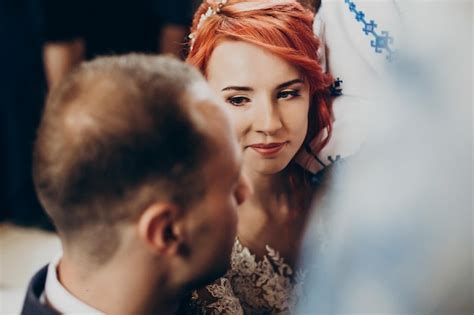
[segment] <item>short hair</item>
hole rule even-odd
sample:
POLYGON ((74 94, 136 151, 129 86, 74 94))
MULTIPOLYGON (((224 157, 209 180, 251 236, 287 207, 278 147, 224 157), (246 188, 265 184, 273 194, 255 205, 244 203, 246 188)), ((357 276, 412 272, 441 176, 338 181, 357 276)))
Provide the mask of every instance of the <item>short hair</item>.
MULTIPOLYGON (((332 76, 324 72, 318 60, 319 39, 314 35, 313 28, 314 13, 310 10, 306 9, 296 0, 229 0, 225 6, 219 6, 216 1, 208 1, 204 0, 195 13, 191 30, 193 35, 189 46, 191 47, 186 61, 195 66, 205 75, 209 60, 216 46, 224 40, 234 40, 247 42, 258 46, 281 58, 298 69, 307 81, 309 85, 311 101, 308 117, 308 130, 304 143, 304 148, 309 152, 317 153, 327 144, 332 133, 332 113, 329 89, 333 81, 332 76), (322 138, 317 148, 309 149, 309 143, 325 129, 327 135, 322 138), (201 24, 201 18, 210 7, 219 7, 219 12, 209 17, 201 24)), ((301 192, 301 185, 310 186, 305 179, 306 175, 296 163, 289 163, 291 185, 295 195, 301 192)))
POLYGON ((98 227, 101 232, 109 230, 117 223, 137 218, 147 206, 160 198, 183 205, 190 203, 203 193, 204 186, 198 173, 201 165, 208 155, 207 137, 192 120, 186 104, 190 85, 204 79, 200 73, 192 67, 170 57, 131 54, 117 57, 104 57, 82 64, 59 85, 48 97, 34 148, 33 175, 37 193, 46 211, 52 219, 60 234, 68 238, 79 232, 98 227))

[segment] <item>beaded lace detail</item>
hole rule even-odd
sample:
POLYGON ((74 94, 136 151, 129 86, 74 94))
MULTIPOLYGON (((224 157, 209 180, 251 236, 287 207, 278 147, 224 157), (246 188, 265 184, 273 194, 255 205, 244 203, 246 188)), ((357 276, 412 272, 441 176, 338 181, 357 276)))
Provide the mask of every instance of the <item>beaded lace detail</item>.
POLYGON ((297 303, 303 296, 303 286, 306 273, 300 270, 294 272, 277 251, 266 245, 266 254, 258 261, 247 247, 243 246, 237 238, 234 244, 231 260, 231 268, 224 276, 212 284, 205 287, 206 291, 210 294, 212 301, 205 300, 195 292, 193 298, 198 307, 201 314, 291 314, 297 303))

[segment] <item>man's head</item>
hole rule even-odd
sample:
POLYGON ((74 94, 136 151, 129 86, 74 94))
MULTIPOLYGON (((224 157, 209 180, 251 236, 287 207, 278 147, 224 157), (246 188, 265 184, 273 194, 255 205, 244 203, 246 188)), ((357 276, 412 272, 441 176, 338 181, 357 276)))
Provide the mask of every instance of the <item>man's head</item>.
POLYGON ((130 55, 119 57, 107 57, 83 64, 60 84, 49 96, 35 146, 34 159, 34 179, 39 198, 54 222, 62 239, 65 255, 75 256, 97 265, 103 265, 118 258, 125 248, 130 256, 136 253, 169 268, 179 268, 175 282, 186 284, 218 276, 227 266, 227 256, 217 267, 211 264, 230 251, 236 231, 236 206, 244 196, 246 187, 239 178, 240 155, 225 114, 215 105, 216 100, 199 73, 191 67, 170 58, 139 55, 130 55))

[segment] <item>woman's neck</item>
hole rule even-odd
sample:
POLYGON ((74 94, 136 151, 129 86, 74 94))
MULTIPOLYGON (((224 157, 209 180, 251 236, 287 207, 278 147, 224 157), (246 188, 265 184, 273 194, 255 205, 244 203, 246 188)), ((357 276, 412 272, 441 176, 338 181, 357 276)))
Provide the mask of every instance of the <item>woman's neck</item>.
POLYGON ((286 177, 285 171, 279 172, 275 174, 263 174, 244 170, 244 174, 246 175, 250 182, 254 193, 247 199, 246 203, 254 208, 259 209, 271 215, 283 208, 287 208, 288 199, 287 196, 286 177))
POLYGON ((267 252, 266 245, 269 245, 280 252, 291 265, 296 261, 297 253, 304 228, 304 223, 306 220, 306 211, 292 211, 288 175, 287 169, 274 175, 269 175, 246 173, 244 168, 244 174, 248 177, 253 189, 253 193, 241 206, 239 210, 239 220, 238 235, 242 244, 250 249, 253 253, 259 257, 263 257, 267 252))

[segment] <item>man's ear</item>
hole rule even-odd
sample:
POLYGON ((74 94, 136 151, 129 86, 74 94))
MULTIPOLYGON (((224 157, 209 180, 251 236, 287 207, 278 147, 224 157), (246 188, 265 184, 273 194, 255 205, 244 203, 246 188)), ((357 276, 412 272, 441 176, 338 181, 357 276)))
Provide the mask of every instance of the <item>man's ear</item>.
POLYGON ((178 251, 179 237, 177 234, 176 219, 178 216, 178 206, 168 203, 158 203, 153 204, 144 210, 138 221, 138 232, 139 236, 147 245, 152 252, 161 254, 170 253, 178 251))

